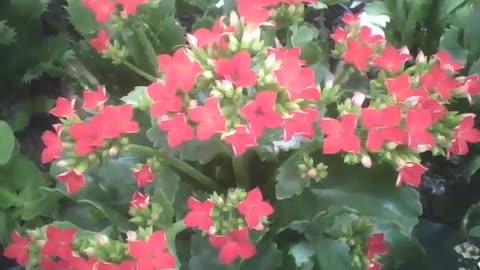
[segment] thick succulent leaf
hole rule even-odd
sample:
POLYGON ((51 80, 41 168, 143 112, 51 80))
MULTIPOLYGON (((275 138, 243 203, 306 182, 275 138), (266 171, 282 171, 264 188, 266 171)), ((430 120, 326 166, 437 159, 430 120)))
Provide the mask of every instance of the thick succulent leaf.
POLYGON ((92 12, 82 5, 82 0, 67 0, 67 4, 66 9, 69 14, 70 21, 77 31, 85 37, 90 37, 96 32, 99 27, 98 23, 96 22, 94 14, 92 12))
POLYGON ((240 265, 240 270, 263 269, 276 269, 282 265, 282 256, 281 252, 277 249, 277 245, 270 239, 265 239, 256 245, 257 251, 256 255, 252 258, 246 260, 240 265))
POLYGON ((300 195, 305 188, 309 188, 311 184, 311 179, 301 176, 299 170, 297 166, 301 163, 302 158, 301 155, 297 155, 297 156, 287 161, 278 169, 278 173, 276 179, 277 184, 275 188, 276 192, 276 198, 279 200, 288 199, 295 195, 300 195))
POLYGON ((453 59, 462 63, 466 63, 468 55, 468 51, 460 43, 459 37, 460 35, 460 30, 454 26, 449 27, 451 28, 446 29, 440 40, 440 48, 447 50, 451 54, 453 59))
POLYGON ((11 129, 8 124, 4 121, 0 121, 0 139, 1 137, 0 144, 0 165, 4 165, 7 164, 12 156, 14 148, 15 148, 15 137, 12 130, 11 129))

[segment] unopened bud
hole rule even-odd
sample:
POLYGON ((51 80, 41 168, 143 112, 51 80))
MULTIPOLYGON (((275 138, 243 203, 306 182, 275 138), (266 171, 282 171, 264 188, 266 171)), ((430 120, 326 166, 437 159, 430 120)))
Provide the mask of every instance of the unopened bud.
POLYGON ((192 47, 197 48, 198 46, 198 40, 194 35, 187 33, 186 38, 188 42, 192 47))
POLYGON ((229 20, 230 25, 234 26, 238 25, 239 21, 239 17, 235 11, 233 11, 230 13, 229 20))
POLYGON ((212 90, 210 93, 211 96, 216 97, 220 99, 222 99, 226 96, 223 93, 217 90, 212 90))
POLYGON ((372 162, 371 157, 367 154, 363 154, 361 160, 361 164, 366 168, 371 168, 372 164, 372 162))
POLYGON ((309 170, 308 169, 307 175, 311 178, 316 178, 317 174, 317 170, 313 168, 309 170))
POLYGON ((114 146, 110 148, 108 153, 110 157, 116 157, 118 155, 119 151, 118 147, 114 146))
POLYGON ((137 240, 137 233, 134 231, 130 231, 132 230, 128 231, 127 230, 126 236, 127 234, 127 241, 133 241, 137 240))
POLYGON ((109 242, 109 240, 107 236, 102 234, 97 234, 95 239, 96 239, 97 244, 101 246, 107 245, 109 242))
POLYGON ((214 76, 213 72, 208 70, 207 70, 202 73, 203 77, 209 80, 213 78, 214 76))
POLYGON ((365 94, 364 94, 360 92, 355 92, 351 100, 353 104, 359 107, 363 107, 362 106, 365 100, 365 94))
POLYGON ((427 62, 427 59, 424 53, 422 52, 424 51, 420 51, 417 55, 416 59, 416 63, 419 64, 423 64, 427 62))

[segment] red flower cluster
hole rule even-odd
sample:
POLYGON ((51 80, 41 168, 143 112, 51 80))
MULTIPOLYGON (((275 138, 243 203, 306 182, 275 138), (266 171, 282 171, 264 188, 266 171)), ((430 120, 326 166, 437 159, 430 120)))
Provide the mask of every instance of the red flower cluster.
POLYGON ((139 6, 143 4, 148 3, 148 0, 82 0, 82 5, 90 10, 95 16, 96 21, 99 23, 103 23, 109 21, 111 17, 117 10, 116 4, 121 5, 125 14, 129 15, 137 13, 139 6))
POLYGON ((264 200, 259 188, 255 188, 247 193, 242 200, 237 203, 234 208, 228 212, 230 218, 234 214, 234 219, 241 218, 245 220, 246 228, 242 226, 229 228, 229 233, 220 235, 214 234, 217 230, 214 225, 215 221, 221 222, 224 221, 221 217, 211 214, 216 211, 224 212, 224 206, 223 199, 220 203, 221 207, 211 199, 201 202, 191 196, 188 201, 188 207, 189 211, 184 220, 185 225, 189 227, 198 229, 210 235, 209 239, 212 247, 220 250, 219 258, 221 262, 227 264, 231 263, 238 258, 246 259, 255 255, 256 249, 249 239, 249 229, 260 230, 264 230, 264 225, 267 217, 273 214, 274 210, 270 204, 264 200))
MULTIPOLYGON (((85 90, 83 94, 83 104, 82 108, 87 112, 93 113, 93 115, 89 120, 85 121, 80 120, 74 109, 75 99, 70 100, 63 98, 57 98, 56 105, 50 112, 51 114, 62 119, 63 124, 59 124, 55 125, 55 132, 51 131, 47 131, 43 134, 42 138, 45 148, 42 153, 42 162, 47 163, 62 157, 62 151, 73 151, 78 158, 87 157, 106 146, 107 141, 116 140, 125 135, 136 133, 140 130, 137 122, 133 120, 133 106, 125 104, 118 106, 104 106, 108 99, 105 88, 101 86, 94 91, 90 90, 85 90)), ((64 182, 69 193, 75 193, 85 185, 84 168, 80 169, 72 167, 57 177, 59 181, 64 182)))
POLYGON ((128 256, 132 259, 126 259, 119 263, 106 262, 92 255, 86 256, 84 251, 79 252, 73 248, 77 230, 72 228, 63 229, 52 225, 47 225, 45 232, 45 236, 33 241, 28 237, 22 237, 16 232, 12 232, 12 243, 5 249, 4 254, 7 258, 14 259, 22 266, 26 265, 30 256, 39 256, 38 266, 45 270, 65 269, 74 270, 89 270, 93 269, 104 270, 129 270, 142 269, 146 270, 169 269, 175 268, 175 261, 173 256, 169 253, 166 241, 165 231, 156 231, 145 240, 129 240, 127 244, 128 246, 128 256), (36 248, 30 248, 31 245, 40 245, 39 255, 36 248))

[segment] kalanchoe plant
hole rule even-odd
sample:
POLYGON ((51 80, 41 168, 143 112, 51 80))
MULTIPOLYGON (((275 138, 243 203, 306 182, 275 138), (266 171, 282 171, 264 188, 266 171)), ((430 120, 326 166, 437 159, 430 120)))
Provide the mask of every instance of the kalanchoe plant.
POLYGON ((420 152, 430 151, 436 155, 467 154, 469 143, 480 142, 480 131, 473 127, 474 115, 464 115, 448 110, 447 105, 457 98, 468 98, 480 89, 479 76, 454 77, 462 65, 452 60, 444 50, 429 58, 421 55, 413 60, 406 48, 395 49, 381 36, 373 35, 368 27, 361 27, 356 15, 348 14, 343 17, 344 25, 338 27, 331 36, 336 42, 332 55, 341 59, 334 78, 325 82, 318 79, 315 69, 307 64, 294 36, 308 24, 302 21, 304 5, 317 2, 295 0, 237 1, 237 10, 217 19, 212 28, 199 28, 185 36, 188 43, 169 54, 160 54, 153 60, 158 71, 152 75, 126 61, 127 54, 120 42, 109 36, 109 22, 117 24, 142 21, 142 9, 156 1, 85 1, 81 3, 104 26, 89 43, 103 56, 124 64, 151 82, 136 89, 122 100, 123 104, 111 105, 105 86, 83 91, 83 101, 59 98, 51 113, 62 121, 42 137, 46 146, 41 159, 46 163, 54 161, 51 172, 58 178, 57 188, 49 190, 54 194, 60 193, 98 209, 107 219, 107 224, 95 229, 70 216, 27 233, 13 232, 11 244, 4 253, 29 269, 157 269, 394 269, 400 249, 416 249, 409 236, 420 212, 418 196, 414 189, 427 169, 421 162, 420 152), (354 72, 364 75, 374 67, 376 71, 368 89, 358 89, 353 95, 343 87, 354 72), (291 24, 296 27, 287 27, 287 47, 279 38, 268 36, 291 24), (155 147, 147 146, 146 136, 155 147))

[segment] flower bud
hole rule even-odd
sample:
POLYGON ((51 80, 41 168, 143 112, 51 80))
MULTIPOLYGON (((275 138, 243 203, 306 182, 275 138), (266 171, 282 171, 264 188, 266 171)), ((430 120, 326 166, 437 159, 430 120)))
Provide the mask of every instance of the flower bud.
POLYGON ((355 92, 351 100, 353 104, 359 107, 363 107, 362 106, 365 100, 365 94, 364 94, 360 92, 355 92))
POLYGON ((371 157, 367 154, 363 154, 361 160, 361 164, 366 168, 371 168, 372 164, 372 162, 371 157))
POLYGON ((108 244, 109 242, 109 240, 107 236, 102 234, 97 234, 95 238, 97 244, 101 246, 104 246, 108 244))
POLYGON ((212 90, 210 93, 211 96, 216 97, 219 99, 223 99, 225 96, 224 94, 217 90, 212 90))
POLYGON ((212 79, 214 76, 213 72, 209 70, 205 70, 202 74, 203 77, 208 80, 212 79))
POLYGON ((108 153, 109 155, 109 157, 116 157, 118 155, 119 151, 118 147, 114 146, 110 148, 108 153))
POLYGON ((312 168, 310 169, 309 169, 307 173, 308 177, 312 178, 316 178, 317 176, 317 170, 313 168, 312 168))
POLYGON ((95 255, 95 249, 92 247, 88 247, 83 250, 83 251, 87 256, 92 257, 95 255))
POLYGON ((198 40, 194 35, 187 33, 186 38, 188 42, 192 47, 197 48, 198 46, 198 40))
POLYGON ((416 59, 416 63, 419 64, 423 64, 427 62, 427 59, 424 53, 422 52, 424 51, 420 51, 417 55, 416 59))
POLYGON ((129 230, 129 232, 128 230, 126 234, 127 236, 127 241, 133 241, 137 240, 137 233, 135 231, 129 230))
POLYGON ((239 17, 235 11, 233 11, 230 13, 229 20, 230 25, 235 26, 239 24, 239 17))

